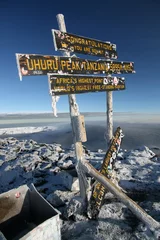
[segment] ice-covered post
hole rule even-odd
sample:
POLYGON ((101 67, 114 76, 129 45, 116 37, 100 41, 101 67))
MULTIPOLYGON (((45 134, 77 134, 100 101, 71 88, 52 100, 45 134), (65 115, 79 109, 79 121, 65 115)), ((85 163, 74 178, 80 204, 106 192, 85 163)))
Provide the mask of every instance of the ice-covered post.
MULTIPOLYGON (((83 116, 80 116, 78 106, 76 102, 76 98, 75 94, 71 94, 69 95, 68 95, 70 110, 70 115, 72 128, 74 144, 75 148, 76 160, 77 158, 76 168, 79 180, 80 190, 80 194, 84 201, 85 199, 86 201, 87 194, 86 196, 87 184, 87 179, 81 163, 81 161, 83 158, 83 148, 82 143, 79 139, 82 137, 78 135, 83 135, 81 131, 81 127, 79 123, 81 122, 81 117, 83 116)), ((66 27, 65 23, 64 16, 63 14, 58 14, 57 17, 58 24, 60 31, 65 32, 66 32, 66 27)), ((65 51, 63 52, 63 56, 65 56, 69 57, 70 55, 70 53, 65 51)))
POLYGON ((106 131, 107 137, 107 144, 109 144, 113 136, 113 92, 111 91, 109 91, 106 93, 107 97, 106 95, 107 105, 106 103, 107 107, 107 133, 106 131))

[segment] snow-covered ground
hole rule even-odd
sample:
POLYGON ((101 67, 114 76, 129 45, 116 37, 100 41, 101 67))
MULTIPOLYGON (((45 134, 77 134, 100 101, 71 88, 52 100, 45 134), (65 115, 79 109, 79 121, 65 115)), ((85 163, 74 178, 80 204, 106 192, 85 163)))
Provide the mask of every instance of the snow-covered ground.
POLYGON ((16 127, 14 128, 4 128, 0 129, 0 135, 9 135, 24 134, 36 133, 46 131, 52 131, 56 129, 56 126, 55 128, 53 127, 16 127))
MULTIPOLYGON (((5 138, 11 136, 16 138, 20 140, 27 139, 32 139, 38 142, 53 143, 55 142, 61 144, 65 148, 69 148, 73 142, 72 132, 70 123, 64 122, 65 123, 59 122, 61 123, 55 123, 51 125, 37 126, 28 126, 14 127, 10 127, 0 128, 0 138, 5 138)), ((125 149, 130 150, 139 146, 144 145, 148 146, 149 148, 159 152, 160 150, 160 128, 159 124, 154 124, 152 123, 150 124, 134 123, 114 122, 114 130, 119 126, 121 127, 125 136, 122 143, 122 148, 125 149)), ((105 138, 106 126, 106 122, 101 120, 102 121, 93 121, 89 120, 85 122, 87 137, 87 142, 83 144, 88 148, 93 151, 97 151, 97 149, 101 149, 106 150, 106 143, 105 138)))
MULTIPOLYGON (((0 129, 2 135, 0 137, 0 193, 4 192, 21 185, 34 183, 38 191, 55 207, 61 212, 61 217, 63 222, 61 231, 62 233, 62 239, 79 240, 91 239, 96 240, 128 239, 132 240, 137 239, 154 239, 150 231, 144 227, 142 223, 133 215, 129 209, 118 200, 109 192, 106 194, 104 202, 97 220, 90 220, 86 217, 78 213, 67 215, 68 211, 72 205, 72 199, 80 195, 77 183, 77 176, 75 168, 75 157, 74 150, 72 146, 72 137, 70 124, 65 121, 65 124, 59 123, 49 126, 34 126, 11 128, 0 129)), ((119 184, 127 193, 130 197, 134 200, 150 215, 156 220, 160 222, 160 157, 154 155, 160 153, 159 125, 155 123, 148 124, 116 122, 114 127, 121 126, 125 135, 116 163, 115 168, 116 175, 119 180, 119 184)), ((105 121, 92 121, 89 118, 86 125, 88 141, 84 143, 85 157, 96 169, 100 169, 106 150, 106 143, 104 138, 105 128, 105 121)))
MULTIPOLYGON (((43 113, 31 114, 0 114, 0 137, 4 138, 11 135, 16 138, 20 140, 25 139, 32 139, 38 142, 52 143, 56 142, 62 145, 62 147, 66 148, 70 147, 73 142, 70 120, 69 114, 65 113, 59 113, 57 118, 54 117, 52 113, 43 113)), ((160 118, 160 114, 149 114, 127 113, 113 113, 114 126, 114 130, 119 126, 121 127, 125 136, 122 144, 122 148, 128 150, 132 149, 141 145, 145 145, 152 149, 153 148, 159 151, 160 147, 160 124, 159 126, 160 118)), ((106 125, 106 113, 84 113, 87 136, 87 141, 85 144, 85 146, 94 151, 100 148, 106 151, 106 143, 105 139, 106 125)))

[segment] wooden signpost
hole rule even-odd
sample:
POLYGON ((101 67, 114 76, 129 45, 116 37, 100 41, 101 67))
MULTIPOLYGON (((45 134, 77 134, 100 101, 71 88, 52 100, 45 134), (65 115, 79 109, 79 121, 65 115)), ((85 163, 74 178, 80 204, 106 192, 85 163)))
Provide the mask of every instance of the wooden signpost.
MULTIPOLYGON (((77 161, 76 168, 78 175, 80 186, 80 194, 85 203, 87 196, 87 182, 86 173, 95 178, 100 184, 96 185, 95 188, 94 195, 96 203, 95 208, 102 204, 96 199, 99 196, 101 202, 104 196, 104 192, 102 188, 98 195, 98 191, 98 187, 102 185, 115 195, 122 202, 142 221, 153 231, 158 240, 160 236, 159 232, 160 224, 151 217, 131 199, 115 186, 108 178, 108 164, 113 162, 115 158, 119 148, 121 140, 121 129, 118 128, 113 139, 112 139, 110 147, 105 157, 101 172, 99 172, 90 165, 88 161, 85 160, 83 152, 82 142, 86 141, 84 122, 83 118, 79 113, 78 104, 77 106, 75 95, 70 93, 78 93, 94 91, 110 90, 110 86, 115 88, 111 90, 125 89, 124 79, 106 76, 106 74, 117 73, 115 74, 134 73, 134 66, 133 62, 115 62, 107 60, 100 60, 96 61, 70 57, 69 51, 80 51, 85 54, 90 54, 98 56, 103 56, 107 58, 116 58, 116 49, 114 44, 101 42, 99 41, 77 36, 72 34, 65 34, 66 28, 63 15, 58 13, 57 18, 60 31, 55 33, 54 30, 56 45, 57 49, 66 50, 62 53, 65 57, 29 54, 16 54, 17 63, 19 72, 20 79, 24 76, 29 76, 46 75, 48 74, 50 86, 50 93, 56 97, 55 95, 68 94, 69 100, 71 121, 77 161), (62 76, 62 73, 73 74, 97 74, 97 76, 62 76), (99 77, 98 74, 105 74, 105 77, 99 77), (90 50, 85 51, 86 47, 90 48, 90 50), (79 46, 82 50, 77 50, 79 46), (105 85, 105 89, 101 88, 105 85), (60 75, 55 75, 56 72, 60 75)), ((108 131, 110 135, 110 139, 111 141, 112 129, 112 91, 109 91, 108 100, 108 120, 109 126, 108 131)))
POLYGON ((57 95, 61 95, 77 93, 82 93, 100 91, 100 92, 110 90, 124 90, 125 88, 125 83, 124 78, 114 77, 98 77, 92 76, 94 77, 89 76, 71 75, 50 74, 49 77, 49 86, 51 94, 57 95))
POLYGON ((16 54, 18 67, 20 76, 41 75, 46 75, 49 73, 53 73, 66 74, 64 73, 73 74, 122 74, 135 73, 134 68, 134 63, 132 62, 115 62, 107 60, 99 60, 97 61, 84 59, 73 57, 67 57, 51 56, 45 55, 25 54, 16 54))
POLYGON ((77 36, 77 35, 59 31, 60 30, 52 30, 53 38, 54 40, 55 50, 64 50, 70 52, 74 52, 82 54, 92 55, 100 57, 103 57, 111 59, 117 59, 116 45, 109 42, 104 42, 97 40, 80 36, 77 36))
MULTIPOLYGON (((85 172, 83 170, 81 160, 82 162, 83 156, 83 149, 82 142, 85 142, 86 140, 85 126, 83 120, 83 116, 80 115, 78 106, 76 102, 76 98, 75 94, 69 94, 68 97, 69 102, 69 106, 71 122, 73 138, 73 143, 74 141, 76 160, 77 160, 76 165, 76 170, 78 175, 80 190, 80 195, 83 200, 85 207, 87 200, 87 192, 88 184, 85 172)), ((58 14, 57 17, 58 25, 60 30, 64 32, 66 32, 66 27, 64 19, 64 17, 62 14, 58 14)), ((65 51, 63 52, 63 56, 70 56, 70 53, 69 53, 65 51)))
POLYGON ((111 140, 113 128, 112 119, 112 101, 111 94, 113 90, 125 90, 125 83, 123 78, 108 76, 108 74, 122 74, 135 73, 133 62, 122 62, 100 59, 96 61, 74 57, 70 57, 69 51, 78 51, 85 54, 91 53, 92 55, 101 56, 108 58, 117 58, 116 46, 115 44, 107 43, 66 33, 66 28, 63 15, 58 13, 57 18, 60 31, 53 31, 56 49, 60 49, 63 50, 63 56, 38 55, 36 54, 16 54, 17 63, 19 72, 20 79, 24 76, 31 76, 48 75, 50 86, 50 92, 53 97, 55 103, 56 100, 54 99, 57 95, 68 94, 69 100, 70 112, 73 136, 77 161, 76 167, 79 177, 81 197, 86 200, 86 193, 87 181, 80 161, 83 159, 83 154, 82 141, 86 141, 83 117, 80 115, 74 92, 75 93, 79 93, 103 91, 109 91, 108 108, 108 131, 110 134, 108 139, 111 140), (77 50, 78 45, 82 49, 77 50), (91 73, 94 76, 86 76, 91 73), (87 46, 89 50, 85 51, 87 46), (106 76, 97 76, 101 74, 106 76))

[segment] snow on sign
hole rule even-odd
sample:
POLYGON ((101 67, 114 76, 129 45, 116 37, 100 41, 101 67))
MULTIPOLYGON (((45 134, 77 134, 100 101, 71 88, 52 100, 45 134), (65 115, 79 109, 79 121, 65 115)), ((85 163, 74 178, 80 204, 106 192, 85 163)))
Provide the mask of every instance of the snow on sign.
POLYGON ((96 60, 98 61, 92 60, 82 59, 80 58, 52 56, 45 55, 25 54, 16 54, 18 68, 20 77, 24 76, 37 75, 46 75, 49 73, 56 73, 63 74, 61 73, 76 74, 113 74, 111 73, 118 74, 131 73, 135 73, 134 68, 134 63, 132 62, 115 62, 107 60, 96 60))
POLYGON ((54 40, 55 50, 63 50, 71 52, 75 52, 77 53, 91 55, 108 58, 109 59, 117 59, 116 45, 109 42, 104 42, 97 40, 84 37, 64 32, 62 32, 58 30, 52 30, 53 38, 54 40))
POLYGON ((104 91, 111 90, 109 91, 120 90, 124 90, 125 88, 125 83, 124 78, 116 77, 103 77, 75 75, 67 75, 49 74, 49 82, 50 92, 55 94, 53 95, 60 95, 78 93, 95 92, 100 91, 104 91))
MULTIPOLYGON (((121 141, 124 136, 120 127, 118 127, 115 132, 113 137, 109 148, 104 158, 104 159, 100 172, 105 176, 108 178, 112 177, 111 176, 110 174, 114 166, 117 155, 120 148, 121 141)), ((102 183, 97 182, 93 190, 93 192, 90 201, 90 207, 89 217, 94 219, 95 218, 98 216, 100 209, 102 205, 103 201, 106 191, 105 187, 101 184, 102 183)))

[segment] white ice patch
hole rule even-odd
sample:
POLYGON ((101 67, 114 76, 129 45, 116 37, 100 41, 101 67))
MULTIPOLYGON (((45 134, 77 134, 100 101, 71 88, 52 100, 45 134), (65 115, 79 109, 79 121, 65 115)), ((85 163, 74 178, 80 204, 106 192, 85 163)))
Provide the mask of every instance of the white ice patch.
POLYGON ((56 105, 60 97, 58 96, 52 95, 52 106, 53 112, 55 117, 59 117, 57 115, 57 109, 56 105))
MULTIPOLYGON (((36 133, 49 130, 51 128, 45 127, 18 127, 14 128, 4 128, 0 129, 0 135, 4 135, 17 134, 23 134, 32 133, 36 133)), ((52 127, 51 127, 52 130, 56 129, 52 127)))

